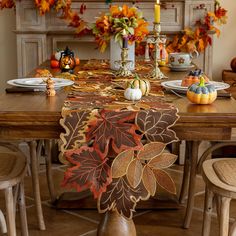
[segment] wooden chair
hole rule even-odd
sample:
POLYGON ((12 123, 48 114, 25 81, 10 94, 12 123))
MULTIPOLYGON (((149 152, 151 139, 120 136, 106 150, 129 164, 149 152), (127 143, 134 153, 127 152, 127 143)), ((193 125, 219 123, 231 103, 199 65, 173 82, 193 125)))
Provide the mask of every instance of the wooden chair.
POLYGON ((231 199, 236 199, 236 159, 232 158, 222 158, 218 159, 208 160, 203 163, 202 172, 203 178, 206 184, 205 202, 204 211, 203 225, 202 232, 202 236, 209 236, 210 232, 211 217, 213 197, 216 201, 216 207, 219 220, 220 228, 220 236, 229 236, 227 235, 236 236, 236 223, 234 223, 229 234, 229 213, 230 203, 231 199))
MULTIPOLYGON (((28 236, 28 231, 26 213, 24 194, 24 187, 23 182, 25 174, 27 167, 27 161, 25 156, 14 146, 10 144, 6 143, 0 143, 1 148, 0 155, 0 190, 3 190, 5 194, 6 213, 7 225, 8 236, 16 236, 16 226, 15 219, 16 207, 16 203, 18 203, 19 207, 21 227, 22 233, 23 236, 28 236)), ((2 230, 5 234, 6 229, 3 215, 1 212, 0 217, 1 224, 2 230)))

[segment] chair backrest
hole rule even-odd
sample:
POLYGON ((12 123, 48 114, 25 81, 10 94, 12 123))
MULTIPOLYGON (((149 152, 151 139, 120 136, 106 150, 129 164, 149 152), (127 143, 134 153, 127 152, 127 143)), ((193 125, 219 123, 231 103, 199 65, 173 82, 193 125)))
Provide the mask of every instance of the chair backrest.
POLYGON ((23 153, 15 146, 9 143, 4 143, 0 142, 0 189, 4 189, 10 186, 12 186, 20 182, 23 177, 24 177, 27 165, 27 159, 23 153))

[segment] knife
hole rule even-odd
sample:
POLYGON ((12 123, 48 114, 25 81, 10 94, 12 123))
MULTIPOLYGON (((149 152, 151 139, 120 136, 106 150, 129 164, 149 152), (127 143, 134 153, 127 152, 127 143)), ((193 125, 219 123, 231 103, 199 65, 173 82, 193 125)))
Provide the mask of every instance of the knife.
POLYGON ((29 88, 11 87, 13 88, 7 88, 5 89, 6 93, 14 93, 29 92, 38 92, 45 91, 45 89, 41 89, 29 88))

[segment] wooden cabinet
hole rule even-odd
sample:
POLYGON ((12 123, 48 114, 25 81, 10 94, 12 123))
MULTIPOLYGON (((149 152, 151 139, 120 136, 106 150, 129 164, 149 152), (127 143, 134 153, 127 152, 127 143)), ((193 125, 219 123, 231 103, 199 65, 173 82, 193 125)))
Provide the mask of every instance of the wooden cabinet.
MULTIPOLYGON (((57 18, 56 13, 52 12, 43 16, 40 16, 34 5, 33 0, 22 0, 16 2, 16 27, 17 41, 18 75, 20 77, 24 76, 30 72, 35 67, 50 56, 57 48, 63 49, 65 45, 69 45, 81 59, 98 58, 109 58, 109 53, 101 54, 94 48, 96 47, 93 36, 89 36, 89 35, 78 38, 74 38, 74 29, 67 26, 66 22, 57 18)), ((213 10, 214 6, 214 0, 162 0, 161 17, 161 25, 163 33, 172 35, 178 33, 186 27, 194 25, 195 21, 203 16, 207 10, 213 10)), ((91 22, 95 22, 95 16, 98 16, 100 12, 108 11, 109 5, 105 4, 103 0, 97 0, 79 1, 77 0, 72 2, 72 8, 79 10, 82 3, 86 3, 87 8, 83 16, 86 21, 91 22)), ((140 9, 149 23, 149 29, 152 30, 152 25, 154 14, 154 5, 155 1, 151 0, 142 0, 136 4, 140 9)), ((212 48, 209 47, 198 59, 196 62, 211 78, 212 54, 212 48)), ((124 4, 133 5, 131 0, 124 1, 118 0, 113 0, 113 4, 124 4)))

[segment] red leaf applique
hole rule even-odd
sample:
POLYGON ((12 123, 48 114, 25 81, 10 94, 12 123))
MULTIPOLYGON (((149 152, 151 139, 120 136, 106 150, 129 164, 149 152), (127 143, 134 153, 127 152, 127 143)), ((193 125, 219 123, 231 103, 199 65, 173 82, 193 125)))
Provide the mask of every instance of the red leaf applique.
POLYGON ((84 146, 79 149, 65 152, 68 161, 76 166, 67 169, 65 173, 63 184, 65 186, 69 186, 77 189, 77 191, 81 191, 89 187, 93 193, 95 198, 100 197, 101 193, 106 191, 106 188, 110 183, 112 179, 111 176, 111 171, 109 166, 107 163, 107 159, 103 158, 97 151, 92 148, 84 146))
POLYGON ((132 150, 139 150, 142 146, 141 141, 141 136, 136 133, 137 127, 134 123, 134 119, 137 113, 133 111, 121 111, 101 110, 97 116, 89 125, 88 131, 86 134, 87 141, 94 139, 94 148, 105 156, 107 155, 110 142, 112 148, 116 153, 120 153, 122 151, 127 149, 132 150))

